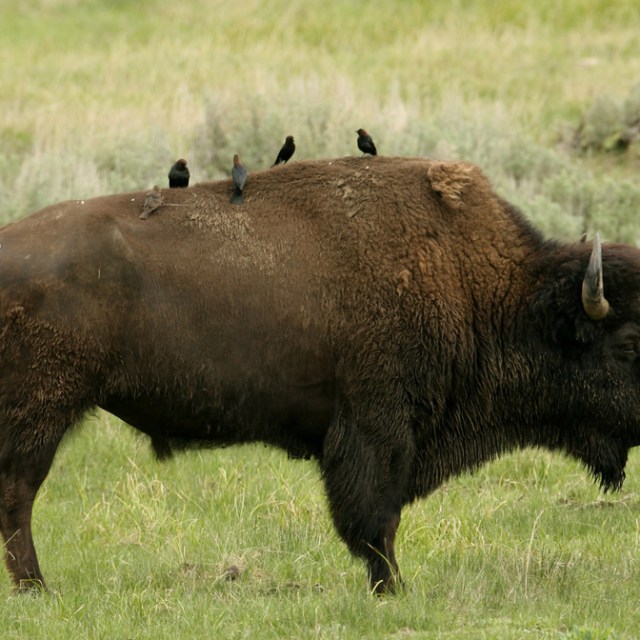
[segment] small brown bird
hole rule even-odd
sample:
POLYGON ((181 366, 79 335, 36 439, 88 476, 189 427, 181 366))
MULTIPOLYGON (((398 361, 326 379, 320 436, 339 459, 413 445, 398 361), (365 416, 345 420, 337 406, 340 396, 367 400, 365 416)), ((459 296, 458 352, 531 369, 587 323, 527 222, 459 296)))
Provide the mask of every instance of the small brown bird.
POLYGON ((231 197, 230 202, 234 204, 243 204, 243 192, 247 179, 247 172, 244 166, 240 162, 239 155, 235 154, 233 157, 233 166, 231 172, 232 178, 234 185, 234 192, 231 197))
POLYGON ((186 160, 181 158, 177 160, 173 166, 172 166, 168 175, 169 183, 169 188, 184 188, 188 187, 190 175, 186 160))
POLYGON ((237 565, 233 564, 226 568, 222 575, 222 578, 228 581, 233 581, 237 580, 240 576, 241 572, 237 565))
POLYGON ((163 205, 164 199, 160 189, 156 184, 146 195, 143 206, 143 210, 139 217, 140 219, 144 220, 148 219, 149 215, 163 205))
POLYGON ((355 132, 358 134, 357 143, 359 150, 363 152, 363 157, 366 153, 374 156, 378 154, 374 143, 371 136, 364 129, 360 128, 355 132))
POLYGON ((295 151, 295 144, 293 135, 287 136, 283 145, 280 150, 274 163, 272 166, 275 166, 281 163, 287 163, 293 155, 295 151))

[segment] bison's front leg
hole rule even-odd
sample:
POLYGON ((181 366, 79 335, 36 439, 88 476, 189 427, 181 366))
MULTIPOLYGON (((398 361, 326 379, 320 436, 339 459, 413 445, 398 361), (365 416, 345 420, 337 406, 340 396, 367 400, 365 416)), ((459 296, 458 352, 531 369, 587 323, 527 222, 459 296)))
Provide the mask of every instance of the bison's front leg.
POLYGON ((32 506, 37 492, 50 468, 56 447, 49 447, 34 454, 19 454, 6 442, 0 454, 0 529, 5 542, 6 563, 18 590, 25 591, 35 588, 45 588, 45 582, 39 566, 32 535, 31 524, 32 506))
POLYGON ((367 544, 368 552, 365 556, 368 565, 371 590, 377 594, 394 593, 403 585, 395 555, 395 550, 394 546, 395 538, 400 521, 400 511, 396 513, 390 513, 382 519, 381 533, 377 533, 373 542, 367 544))
POLYGON ((362 429, 350 423, 342 415, 327 435, 322 460, 322 469, 334 523, 339 533, 353 553, 367 562, 371 587, 375 593, 395 592, 401 584, 400 572, 395 557, 394 542, 400 519, 400 514, 411 465, 413 448, 409 441, 396 432, 396 438, 388 438, 383 442, 376 439, 371 429, 362 429))

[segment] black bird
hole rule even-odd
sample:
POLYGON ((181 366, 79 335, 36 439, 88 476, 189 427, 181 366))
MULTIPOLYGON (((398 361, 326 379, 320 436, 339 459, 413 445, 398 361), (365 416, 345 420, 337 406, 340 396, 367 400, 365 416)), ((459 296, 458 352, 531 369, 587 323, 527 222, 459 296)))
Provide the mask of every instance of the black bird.
POLYGON ((360 128, 356 132, 358 135, 357 143, 358 147, 363 154, 377 155, 377 151, 374 143, 370 135, 364 129, 360 128))
POLYGON ((184 188, 188 187, 190 177, 190 173, 185 159, 178 159, 171 168, 168 175, 169 183, 169 188, 184 188))
POLYGON ((293 135, 287 136, 283 145, 280 150, 274 163, 272 166, 275 166, 281 163, 281 162, 286 164, 288 160, 292 157, 295 151, 295 144, 293 135))
POLYGON ((164 199, 160 189, 156 184, 146 195, 143 205, 143 210, 139 217, 139 218, 144 220, 148 219, 149 215, 163 205, 164 199))
POLYGON ((234 192, 231 197, 230 202, 234 204, 243 204, 243 192, 247 179, 247 172, 243 165, 240 162, 239 155, 235 154, 233 157, 233 166, 231 172, 233 182, 235 187, 234 192))

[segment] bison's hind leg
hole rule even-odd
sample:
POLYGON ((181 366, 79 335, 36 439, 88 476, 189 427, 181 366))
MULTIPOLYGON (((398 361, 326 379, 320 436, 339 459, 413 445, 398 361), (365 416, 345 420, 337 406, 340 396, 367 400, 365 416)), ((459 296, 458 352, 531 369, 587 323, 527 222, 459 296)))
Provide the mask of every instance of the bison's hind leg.
POLYGON ((413 458, 413 446, 407 434, 397 430, 393 439, 388 432, 384 441, 375 439, 375 429, 360 428, 363 425, 351 424, 344 416, 340 416, 327 435, 322 458, 322 470, 333 519, 337 530, 352 552, 367 561, 371 590, 379 594, 396 591, 401 586, 401 578, 395 555, 394 544, 413 458))
POLYGON ((28 591, 34 588, 45 589, 45 582, 39 566, 31 530, 32 507, 37 493, 48 474, 56 452, 65 432, 85 414, 85 406, 81 401, 76 408, 44 401, 39 405, 33 398, 43 399, 42 394, 34 394, 28 412, 13 412, 13 419, 7 417, 6 413, 0 412, 0 427, 4 428, 0 448, 0 531, 5 541, 6 564, 18 591, 28 591))
POLYGON ((30 591, 34 588, 45 589, 45 582, 38 561, 32 535, 31 520, 34 499, 51 466, 57 446, 52 444, 41 448, 36 452, 19 453, 6 441, 0 454, 0 530, 5 542, 6 564, 18 591, 30 591))
POLYGON ((44 587, 44 580, 39 567, 31 531, 31 519, 33 503, 38 490, 48 473, 58 446, 68 428, 79 421, 90 407, 95 406, 98 386, 101 352, 98 346, 77 335, 61 331, 50 323, 30 319, 23 308, 17 306, 3 319, 4 325, 0 331, 0 531, 4 537, 7 567, 18 589, 27 590, 33 587, 44 587))

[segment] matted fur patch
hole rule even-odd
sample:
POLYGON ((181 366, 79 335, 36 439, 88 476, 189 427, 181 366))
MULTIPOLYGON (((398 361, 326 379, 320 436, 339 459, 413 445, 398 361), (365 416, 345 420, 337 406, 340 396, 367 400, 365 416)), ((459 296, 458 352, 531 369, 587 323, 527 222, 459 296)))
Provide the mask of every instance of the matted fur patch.
POLYGON ((474 173, 477 173, 476 167, 472 164, 461 162, 433 162, 427 170, 427 174, 432 186, 433 190, 441 194, 443 200, 452 209, 459 209, 462 205, 465 199, 465 193, 474 180, 474 173))

